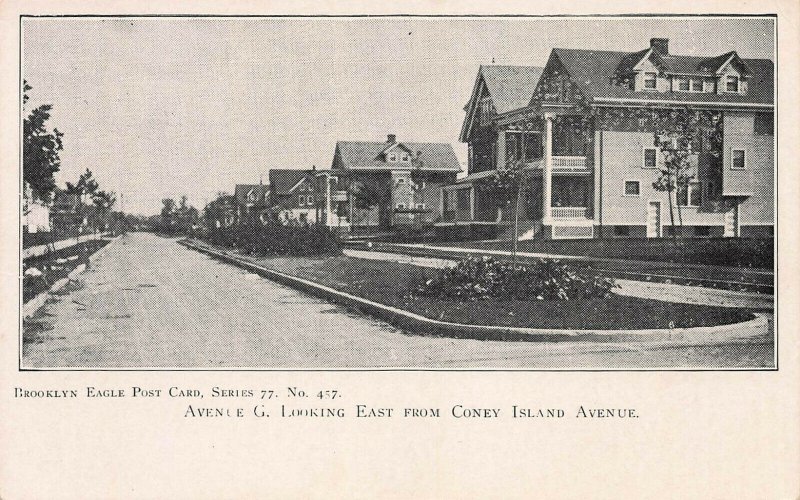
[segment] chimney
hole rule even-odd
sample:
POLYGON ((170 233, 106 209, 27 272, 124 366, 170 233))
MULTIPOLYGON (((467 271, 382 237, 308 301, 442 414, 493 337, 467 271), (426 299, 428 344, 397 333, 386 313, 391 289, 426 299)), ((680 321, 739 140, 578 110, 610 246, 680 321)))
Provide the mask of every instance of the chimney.
POLYGON ((665 38, 651 38, 650 43, 650 47, 661 56, 669 55, 669 39, 665 38))
POLYGON ((394 134, 388 134, 387 137, 387 142, 390 143, 395 143, 396 141, 396 135, 394 134))

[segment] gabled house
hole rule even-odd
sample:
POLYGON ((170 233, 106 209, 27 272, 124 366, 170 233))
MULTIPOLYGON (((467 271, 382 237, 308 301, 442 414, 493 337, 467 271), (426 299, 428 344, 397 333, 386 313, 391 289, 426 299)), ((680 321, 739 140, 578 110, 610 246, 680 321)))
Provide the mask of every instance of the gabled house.
POLYGON ((53 195, 53 203, 50 212, 50 221, 52 229, 55 233, 69 234, 79 227, 86 226, 87 222, 85 215, 81 213, 80 204, 80 196, 76 193, 69 193, 62 189, 57 188, 53 195))
POLYGON ((294 169, 270 169, 269 174, 269 180, 271 191, 269 204, 272 210, 276 211, 279 218, 282 222, 315 223, 319 220, 318 215, 316 189, 315 171, 294 169))
POLYGON ((381 228, 419 223, 433 223, 441 217, 441 187, 454 182, 461 168, 452 146, 444 143, 427 143, 398 141, 394 134, 389 134, 385 142, 349 141, 338 141, 334 153, 331 170, 319 173, 324 179, 321 185, 330 186, 331 181, 336 180, 331 197, 327 196, 328 188, 321 192, 323 216, 336 213, 347 220, 351 226, 381 228))
POLYGON ((262 222, 266 221, 269 215, 268 208, 270 190, 270 186, 260 183, 258 184, 238 184, 235 186, 234 195, 237 207, 237 219, 244 220, 253 217, 258 217, 262 222))
MULTIPOLYGON (((529 185, 521 208, 522 237, 568 238, 608 236, 660 237, 679 230, 690 236, 747 236, 772 234, 774 197, 773 63, 769 60, 741 58, 735 51, 706 57, 670 54, 668 39, 654 38, 647 48, 635 52, 564 49, 554 48, 526 106, 509 112, 487 111, 486 120, 475 122, 469 112, 481 103, 474 92, 460 139, 471 144, 468 181, 445 189, 455 191, 457 209, 454 220, 475 221, 497 220, 496 213, 481 207, 481 201, 460 193, 480 182, 488 163, 493 169, 513 161, 524 163, 529 185), (692 113, 705 129, 714 131, 721 140, 711 140, 709 134, 697 134, 696 152, 691 158, 693 179, 688 186, 669 195, 653 188, 664 156, 654 145, 656 132, 664 118, 676 113, 692 113), (667 214, 670 195, 680 213, 680 225, 673 227, 667 214)), ((500 215, 508 220, 509 210, 500 215)))

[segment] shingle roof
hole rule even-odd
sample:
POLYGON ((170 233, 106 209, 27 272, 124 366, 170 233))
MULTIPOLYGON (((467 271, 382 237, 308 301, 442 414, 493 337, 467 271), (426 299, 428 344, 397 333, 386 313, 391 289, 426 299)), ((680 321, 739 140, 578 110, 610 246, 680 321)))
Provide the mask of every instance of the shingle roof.
POLYGON ((235 187, 235 197, 240 203, 244 203, 248 201, 248 194, 251 190, 254 191, 258 201, 264 201, 266 195, 269 190, 269 186, 261 184, 237 184, 235 187))
MULTIPOLYGON (((675 101, 700 102, 714 103, 719 102, 769 104, 773 103, 773 62, 766 59, 741 59, 751 73, 749 80, 747 94, 723 94, 671 91, 660 93, 631 90, 629 87, 613 83, 612 77, 617 74, 622 63, 632 59, 631 53, 612 51, 566 49, 555 48, 552 52, 561 62, 584 96, 590 100, 600 98, 614 98, 675 101)), ((670 55, 661 57, 670 72, 682 73, 712 74, 713 70, 701 69, 706 66, 711 68, 721 56, 712 58, 704 57, 670 55)))
POLYGON ((308 170, 292 169, 269 169, 269 181, 272 192, 278 195, 288 194, 292 188, 300 182, 304 177, 312 178, 311 174, 308 170))
POLYGON ((543 71, 542 67, 526 66, 494 65, 481 65, 480 71, 487 86, 497 113, 501 114, 527 106, 543 71))
MULTIPOLYGON (((403 168, 401 163, 385 162, 380 153, 390 144, 386 142, 338 141, 336 147, 336 155, 334 162, 334 168, 380 170, 397 170, 403 168), (341 164, 337 163, 336 156, 341 164)), ((444 143, 399 142, 398 145, 406 147, 410 151, 412 158, 419 158, 422 170, 431 170, 457 172, 461 171, 459 162, 451 145, 444 143)), ((413 162, 406 168, 416 168, 417 164, 413 162)))

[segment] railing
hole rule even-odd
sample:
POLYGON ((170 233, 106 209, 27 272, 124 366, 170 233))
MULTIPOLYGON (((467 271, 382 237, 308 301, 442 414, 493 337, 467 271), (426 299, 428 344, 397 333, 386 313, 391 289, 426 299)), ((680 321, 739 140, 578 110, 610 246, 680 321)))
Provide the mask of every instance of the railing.
POLYGON ((587 215, 587 207, 551 207, 551 213, 553 218, 562 219, 585 219, 587 215))
POLYGON ((554 170, 565 171, 588 171, 587 160, 585 156, 552 156, 552 166, 554 170))
MULTIPOLYGON (((586 156, 552 156, 552 167, 554 172, 589 172, 586 156)), ((544 169, 545 165, 544 158, 527 161, 525 167, 528 169, 544 169)))
POLYGON ((336 191, 332 193, 332 201, 338 202, 347 201, 348 199, 348 192, 344 190, 339 190, 341 191, 336 191))

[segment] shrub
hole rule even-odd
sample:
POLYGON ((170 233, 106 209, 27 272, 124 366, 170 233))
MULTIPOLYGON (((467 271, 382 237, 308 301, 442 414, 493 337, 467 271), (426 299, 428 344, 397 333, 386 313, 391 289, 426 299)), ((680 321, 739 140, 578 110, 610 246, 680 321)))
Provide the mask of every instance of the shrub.
POLYGON ((566 300, 586 298, 605 298, 616 285, 612 279, 598 276, 587 276, 557 260, 540 259, 533 263, 518 265, 515 271, 510 263, 498 261, 490 257, 476 258, 470 257, 459 262, 453 267, 440 270, 437 276, 427 281, 416 290, 420 295, 445 299, 478 300, 490 298, 528 300, 566 300))
POLYGON ((307 256, 329 255, 341 253, 339 241, 335 233, 323 224, 308 225, 304 224, 293 224, 285 225, 271 222, 265 225, 258 222, 213 229, 206 234, 205 239, 214 244, 235 248, 252 255, 307 256))

